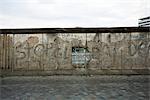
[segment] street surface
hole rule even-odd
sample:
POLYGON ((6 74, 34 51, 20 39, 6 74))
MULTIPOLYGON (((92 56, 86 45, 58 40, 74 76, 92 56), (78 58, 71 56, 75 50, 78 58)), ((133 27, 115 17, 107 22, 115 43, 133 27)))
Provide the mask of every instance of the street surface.
POLYGON ((23 76, 9 77, 1 78, 0 88, 1 92, 0 96, 0 100, 150 100, 149 94, 150 92, 149 79, 150 79, 148 75, 146 76, 116 76, 118 75, 107 76, 101 75, 103 76, 98 75, 100 76, 45 76, 33 77, 29 76, 27 77, 23 76))

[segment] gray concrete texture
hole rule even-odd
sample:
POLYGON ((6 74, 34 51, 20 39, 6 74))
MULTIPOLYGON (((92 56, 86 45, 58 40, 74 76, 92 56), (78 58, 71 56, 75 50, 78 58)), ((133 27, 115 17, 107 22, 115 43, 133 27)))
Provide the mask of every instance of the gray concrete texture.
POLYGON ((19 71, 40 71, 63 70, 73 70, 77 68, 84 68, 92 70, 101 70, 106 69, 111 70, 115 69, 119 70, 132 69, 141 69, 150 70, 150 32, 132 32, 130 33, 75 33, 59 33, 49 34, 45 33, 37 34, 14 34, 16 35, 10 34, 4 34, 0 35, 0 67, 2 71, 11 70, 12 72, 16 70, 19 71), (84 48, 87 50, 81 58, 87 60, 86 52, 90 54, 89 60, 83 64, 72 64, 72 47, 79 48, 84 48))

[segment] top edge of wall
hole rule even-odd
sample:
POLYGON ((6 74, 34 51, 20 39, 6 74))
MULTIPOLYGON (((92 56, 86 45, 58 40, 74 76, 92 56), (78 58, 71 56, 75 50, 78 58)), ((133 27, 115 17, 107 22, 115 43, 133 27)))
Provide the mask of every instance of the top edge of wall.
POLYGON ((78 27, 74 28, 24 28, 20 29, 22 28, 14 29, 0 29, 0 34, 31 34, 29 33, 34 34, 49 33, 49 34, 52 33, 124 33, 139 32, 150 32, 150 27, 116 27, 106 28, 108 27, 101 28, 95 27, 97 28, 87 28, 78 27))

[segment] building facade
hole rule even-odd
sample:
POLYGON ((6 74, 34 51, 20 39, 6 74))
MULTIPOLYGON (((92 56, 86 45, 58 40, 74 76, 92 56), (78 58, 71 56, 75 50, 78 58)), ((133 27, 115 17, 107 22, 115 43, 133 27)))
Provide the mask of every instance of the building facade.
POLYGON ((139 24, 138 22, 139 26, 140 27, 150 27, 150 16, 147 17, 139 19, 139 24))

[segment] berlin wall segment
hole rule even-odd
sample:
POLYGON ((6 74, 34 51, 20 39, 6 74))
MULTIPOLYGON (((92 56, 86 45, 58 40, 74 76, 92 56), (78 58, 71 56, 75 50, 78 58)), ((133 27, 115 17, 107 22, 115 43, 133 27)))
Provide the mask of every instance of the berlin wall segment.
POLYGON ((101 70, 132 70, 136 69, 147 70, 149 71, 150 64, 149 60, 150 60, 150 32, 132 32, 130 33, 87 33, 89 34, 83 33, 70 33, 72 34, 64 33, 56 33, 50 34, 46 33, 30 34, 17 34, 16 35, 10 34, 5 35, 1 33, 0 39, 1 43, 0 44, 1 49, 0 52, 0 58, 1 70, 4 71, 9 69, 21 71, 48 71, 69 70, 84 69, 86 65, 87 70, 96 70, 94 71, 101 70), (72 64, 72 47, 82 48, 86 48, 88 52, 78 53, 77 58, 89 59, 85 64, 72 64), (88 58, 87 57, 86 53, 89 53, 88 58))

